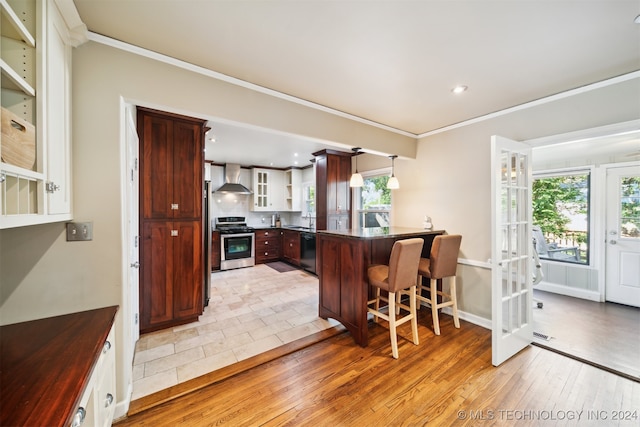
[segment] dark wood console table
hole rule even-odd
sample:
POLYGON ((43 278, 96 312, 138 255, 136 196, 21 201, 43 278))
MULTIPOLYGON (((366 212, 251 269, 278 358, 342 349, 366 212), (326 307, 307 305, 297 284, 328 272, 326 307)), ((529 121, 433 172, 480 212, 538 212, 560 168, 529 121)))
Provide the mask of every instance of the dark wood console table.
POLYGON ((388 264, 392 247, 396 240, 419 237, 424 239, 422 257, 428 258, 433 240, 438 235, 444 234, 444 230, 428 230, 400 227, 386 227, 333 231, 321 230, 316 231, 317 239, 317 272, 319 280, 319 316, 326 319, 331 318, 338 320, 351 332, 356 343, 364 347, 368 345, 367 304, 369 289, 367 274, 368 267, 373 264, 388 264))

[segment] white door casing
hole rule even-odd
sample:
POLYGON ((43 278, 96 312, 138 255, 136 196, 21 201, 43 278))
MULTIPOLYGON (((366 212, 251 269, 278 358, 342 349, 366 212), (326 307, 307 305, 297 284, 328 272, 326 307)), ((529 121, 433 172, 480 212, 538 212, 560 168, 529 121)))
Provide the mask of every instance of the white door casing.
POLYGON ((128 246, 128 288, 130 315, 127 321, 130 329, 131 347, 133 350, 139 337, 139 248, 140 244, 139 227, 139 202, 139 186, 138 165, 139 143, 135 118, 136 108, 132 105, 126 105, 126 134, 127 186, 126 190, 127 210, 128 246))
MULTIPOLYGON (((607 178, 606 237, 606 262, 605 285, 605 300, 636 307, 640 307, 640 230, 628 225, 630 218, 623 218, 622 204, 640 200, 637 187, 626 187, 626 192, 623 184, 625 179, 640 177, 640 165, 621 167, 612 167, 607 170, 607 178)), ((636 217, 640 216, 640 212, 635 212, 636 217)))
POLYGON ((531 147, 525 144, 494 135, 491 142, 492 162, 491 166, 492 180, 492 190, 491 194, 492 210, 492 365, 498 366, 531 343, 533 338, 532 287, 533 270, 532 265, 533 250, 531 229, 532 221, 531 192, 532 194, 531 147))

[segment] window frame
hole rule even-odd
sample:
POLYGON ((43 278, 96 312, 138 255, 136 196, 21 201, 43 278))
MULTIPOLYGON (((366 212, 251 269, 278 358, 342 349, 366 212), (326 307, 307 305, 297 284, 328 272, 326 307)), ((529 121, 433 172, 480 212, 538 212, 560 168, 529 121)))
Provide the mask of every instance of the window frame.
MULTIPOLYGON (((536 179, 567 176, 588 175, 588 203, 586 215, 587 224, 586 231, 587 235, 586 242, 587 245, 586 262, 575 262, 574 261, 540 257, 542 261, 559 263, 581 267, 593 268, 593 257, 595 252, 594 241, 596 223, 599 220, 593 216, 597 209, 594 204, 598 190, 596 182, 597 180, 595 166, 577 166, 575 167, 536 170, 532 171, 532 186, 536 179)), ((532 205, 533 203, 533 193, 532 195, 532 205)))
MULTIPOLYGON (((362 209, 362 194, 361 196, 362 187, 355 187, 353 193, 353 198, 356 202, 353 207, 353 214, 352 222, 358 229, 365 228, 363 223, 361 224, 360 218, 363 218, 363 214, 367 212, 373 212, 373 210, 362 209)), ((379 169, 364 171, 360 172, 364 181, 368 178, 387 175, 387 176, 391 176, 392 170, 391 166, 379 169)), ((393 200, 393 191, 391 191, 391 196, 390 208, 387 210, 375 210, 375 212, 383 212, 388 213, 389 219, 389 224, 392 224, 393 200)))

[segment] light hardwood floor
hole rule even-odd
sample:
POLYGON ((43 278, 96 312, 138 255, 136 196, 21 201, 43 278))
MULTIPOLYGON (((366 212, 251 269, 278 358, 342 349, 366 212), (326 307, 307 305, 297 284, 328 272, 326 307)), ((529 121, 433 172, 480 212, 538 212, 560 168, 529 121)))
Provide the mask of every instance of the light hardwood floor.
POLYGON ((635 381, 640 381, 640 308, 607 302, 601 303, 542 291, 534 289, 534 296, 543 302, 543 308, 533 308, 534 331, 546 335, 549 339, 534 338, 535 344, 561 353, 612 371, 635 381))
MULTIPOLYGON (((370 324, 370 346, 363 348, 355 345, 349 333, 345 332, 247 370, 118 422, 116 426, 204 426, 217 425, 240 426, 363 426, 438 425, 625 426, 638 425, 640 418, 640 384, 589 365, 534 346, 528 347, 498 368, 491 366, 491 331, 463 321, 460 329, 455 329, 449 316, 441 315, 442 336, 435 336, 431 329, 429 311, 423 308, 420 313, 420 346, 414 346, 408 339, 399 338, 399 360, 392 359, 387 326, 370 324)), ((410 325, 401 325, 400 336, 410 338, 410 325)))

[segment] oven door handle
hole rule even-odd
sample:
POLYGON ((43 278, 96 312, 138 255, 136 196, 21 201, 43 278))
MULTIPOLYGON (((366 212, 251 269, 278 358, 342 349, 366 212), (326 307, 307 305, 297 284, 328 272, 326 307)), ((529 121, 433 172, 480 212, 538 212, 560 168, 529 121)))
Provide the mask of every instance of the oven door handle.
POLYGON ((221 239, 235 238, 242 237, 253 237, 255 233, 251 232, 253 233, 247 233, 227 234, 221 234, 221 239))

